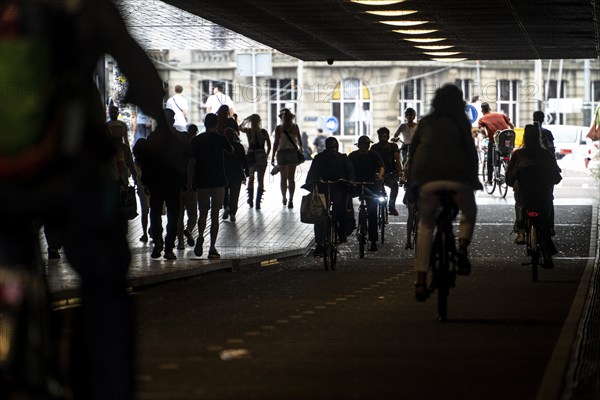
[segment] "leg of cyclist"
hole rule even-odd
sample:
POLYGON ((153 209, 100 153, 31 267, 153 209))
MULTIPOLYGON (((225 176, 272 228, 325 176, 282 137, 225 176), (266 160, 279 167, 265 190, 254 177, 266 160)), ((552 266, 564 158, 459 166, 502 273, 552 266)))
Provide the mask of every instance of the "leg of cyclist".
POLYGON ((338 223, 338 234, 340 243, 344 243, 351 230, 353 221, 354 221, 353 210, 348 208, 348 193, 345 188, 335 187, 335 190, 333 187, 331 193, 333 205, 333 212, 338 223), (350 215, 350 211, 352 212, 352 216, 350 215))
POLYGON ((313 257, 321 257, 324 252, 324 239, 326 235, 327 225, 326 219, 322 221, 315 223, 314 226, 315 244, 315 248, 313 252, 313 257))
POLYGON ((455 181, 453 189, 456 193, 453 198, 458 208, 461 212, 458 233, 458 248, 457 253, 458 275, 469 275, 471 270, 471 265, 468 256, 468 247, 471 242, 477 214, 477 209, 474 192, 468 185, 457 183, 455 181))
POLYGON ((399 186, 397 176, 396 173, 386 174, 384 178, 384 184, 390 188, 389 205, 389 211, 390 215, 397 216, 398 212, 396 209, 396 201, 398 196, 399 190, 399 186))

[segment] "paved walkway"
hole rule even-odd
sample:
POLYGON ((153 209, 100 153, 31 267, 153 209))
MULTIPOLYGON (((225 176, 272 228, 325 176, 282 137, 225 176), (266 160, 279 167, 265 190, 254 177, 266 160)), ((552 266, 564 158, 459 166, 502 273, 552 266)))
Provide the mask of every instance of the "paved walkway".
MULTIPOLYGON (((188 247, 184 250, 174 250, 178 260, 168 261, 163 258, 151 259, 152 242, 143 243, 138 240, 143 235, 139 217, 129 222, 129 231, 128 235, 132 257, 130 268, 130 283, 132 287, 154 284, 168 280, 184 278, 216 270, 238 268, 244 265, 272 262, 277 259, 303 254, 309 249, 313 241, 313 226, 300 222, 299 213, 301 197, 308 193, 299 187, 304 183, 309 164, 305 163, 297 169, 297 187, 294 199, 295 208, 289 209, 282 205, 279 184, 279 176, 265 176, 265 192, 261 210, 250 208, 246 203, 247 197, 245 185, 242 188, 236 222, 221 221, 217 247, 221 255, 221 260, 207 260, 210 217, 204 234, 205 240, 204 256, 199 258, 195 256, 192 247, 188 247)), ((62 254, 61 260, 48 260, 47 268, 49 284, 53 299, 64 299, 78 296, 78 278, 62 254)), ((42 242, 43 259, 47 261, 46 246, 42 242)), ((163 226, 166 226, 166 217, 163 217, 163 226)), ((194 238, 198 235, 196 227, 194 238)))

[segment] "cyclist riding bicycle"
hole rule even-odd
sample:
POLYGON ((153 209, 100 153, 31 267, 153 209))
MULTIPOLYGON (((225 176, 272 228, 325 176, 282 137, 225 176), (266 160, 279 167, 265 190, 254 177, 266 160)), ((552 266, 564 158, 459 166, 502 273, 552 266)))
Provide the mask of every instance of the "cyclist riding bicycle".
MULTIPOLYGON (((317 184, 319 193, 328 194, 327 185, 319 182, 320 180, 327 181, 332 181, 340 179, 344 179, 350 181, 354 181, 354 169, 347 155, 338 152, 339 146, 337 139, 333 137, 328 137, 325 141, 325 150, 315 156, 308 171, 306 181, 302 188, 311 191, 312 185, 317 184)), ((330 200, 333 202, 333 211, 338 224, 339 241, 343 243, 354 228, 354 215, 351 197, 349 191, 348 184, 343 182, 339 182, 331 185, 331 199, 326 198, 328 205, 330 200)), ((324 248, 323 245, 327 227, 326 221, 314 224, 314 228, 316 248, 313 253, 314 257, 319 257, 323 255, 324 248)))
MULTIPOLYGON (((372 142, 368 136, 360 136, 356 145, 359 149, 354 151, 348 156, 354 168, 356 182, 375 182, 365 188, 366 192, 367 216, 368 238, 370 243, 369 251, 377 251, 378 232, 377 215, 381 186, 381 182, 384 176, 384 163, 378 153, 369 149, 372 142)), ((360 191, 357 191, 356 195, 360 195, 360 191)))
POLYGON ((406 165, 408 161, 410 150, 411 143, 418 126, 415 121, 416 117, 416 111, 411 107, 405 109, 404 115, 406 122, 400 124, 395 133, 392 142, 401 141, 402 145, 400 149, 401 153, 402 165, 406 165), (400 134, 402 137, 400 140, 400 134))
POLYGON ((497 131, 501 131, 507 129, 514 129, 514 126, 507 115, 496 112, 491 112, 489 104, 490 103, 484 102, 481 105, 481 110, 483 115, 479 120, 479 128, 483 130, 487 135, 488 140, 487 157, 487 180, 488 184, 491 184, 493 172, 493 164, 495 147, 494 144, 494 136, 497 131))
POLYGON ((416 249, 415 266, 416 271, 415 296, 418 301, 424 301, 428 295, 426 283, 432 245, 432 237, 436 211, 439 205, 439 199, 435 192, 442 190, 454 191, 453 199, 461 212, 458 236, 459 244, 457 254, 458 274, 468 275, 471 269, 467 249, 471 241, 477 213, 474 190, 482 189, 477 173, 478 156, 471 134, 471 127, 465 113, 465 105, 462 92, 454 85, 448 83, 436 91, 431 112, 420 121, 412 143, 409 159, 409 179, 410 189, 418 192, 418 208, 420 214, 416 249))
POLYGON ((524 237, 524 231, 527 227, 525 215, 526 211, 537 211, 540 215, 540 222, 539 232, 540 242, 545 261, 544 264, 545 268, 553 268, 552 256, 557 252, 551 238, 552 234, 553 196, 552 192, 555 185, 559 183, 562 179, 559 168, 554 155, 542 147, 540 143, 540 129, 538 124, 525 125, 524 134, 524 147, 514 152, 506 172, 507 183, 515 189, 515 203, 516 215, 515 230, 524 237))
POLYGON ((390 188, 389 205, 389 215, 398 216, 398 212, 396 209, 396 200, 398 196, 399 188, 399 179, 402 174, 402 167, 400 157, 400 150, 397 145, 397 144, 389 142, 390 131, 385 126, 377 130, 379 142, 371 146, 371 150, 379 154, 383 161, 384 165, 384 184, 390 188))

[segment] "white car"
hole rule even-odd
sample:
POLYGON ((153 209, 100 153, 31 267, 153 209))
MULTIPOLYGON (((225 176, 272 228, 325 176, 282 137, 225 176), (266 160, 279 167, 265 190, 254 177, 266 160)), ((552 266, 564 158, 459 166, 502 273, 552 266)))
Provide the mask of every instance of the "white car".
POLYGON ((554 138, 555 153, 558 160, 566 158, 582 160, 588 149, 585 138, 586 135, 590 127, 571 125, 543 125, 543 127, 551 131, 554 138))

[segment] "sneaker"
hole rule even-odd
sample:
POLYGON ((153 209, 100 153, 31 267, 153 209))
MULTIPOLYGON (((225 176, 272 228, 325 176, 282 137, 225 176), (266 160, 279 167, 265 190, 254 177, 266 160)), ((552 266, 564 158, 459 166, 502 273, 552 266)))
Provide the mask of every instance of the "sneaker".
POLYGON ((155 241, 154 247, 152 252, 151 255, 152 258, 159 258, 163 249, 163 244, 162 240, 159 240, 155 241))
POLYGON ((195 242, 192 234, 189 230, 185 229, 183 232, 187 240, 187 245, 190 246, 194 246, 195 244, 195 242))
POLYGON ((227 220, 229 217, 229 212, 226 210, 225 210, 222 217, 224 219, 222 220, 227 220))
POLYGON ((230 221, 232 222, 236 222, 236 217, 235 215, 231 215, 230 217, 230 221))
POLYGON ((61 258, 60 254, 58 250, 53 248, 48 248, 48 259, 59 259, 61 258))
POLYGON ((471 266, 466 249, 460 249, 460 247, 457 251, 456 256, 457 266, 458 266, 457 270, 457 274, 459 275, 466 276, 470 275, 471 270, 471 266))
POLYGON ((142 242, 148 242, 149 238, 148 239, 148 235, 145 234, 141 236, 139 240, 142 242))
POLYGON ((215 248, 211 248, 209 251, 208 258, 211 259, 220 259, 221 256, 215 248))
POLYGON ((368 250, 372 252, 374 252, 378 251, 377 245, 375 241, 372 241, 370 246, 368 250))
POLYGON ((526 241, 524 232, 517 232, 517 235, 514 241, 515 244, 522 245, 526 244, 526 241))
POLYGON ((287 207, 289 208, 287 209, 292 209, 294 207, 293 202, 291 199, 288 203, 287 207))
POLYGON ((185 248, 185 246, 183 242, 182 241, 178 241, 177 248, 177 250, 184 250, 185 248))
POLYGON ((201 235, 197 240, 194 249, 194 253, 197 257, 201 257, 203 253, 203 238, 201 235))
POLYGON ((318 244, 313 252, 313 256, 316 257, 322 257, 324 254, 324 246, 318 244))
POLYGON ((396 211, 395 207, 389 207, 389 215, 396 216, 400 215, 399 214, 397 210, 396 211))
POLYGON ((175 254, 174 254, 172 250, 170 251, 165 251, 164 256, 165 259, 170 260, 176 260, 177 258, 175 254))

